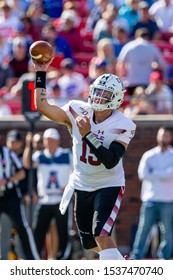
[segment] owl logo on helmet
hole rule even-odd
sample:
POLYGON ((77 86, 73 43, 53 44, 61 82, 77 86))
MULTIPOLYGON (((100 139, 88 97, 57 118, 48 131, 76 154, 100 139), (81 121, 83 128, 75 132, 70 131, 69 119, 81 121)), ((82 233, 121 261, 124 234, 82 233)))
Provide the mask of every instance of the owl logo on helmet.
POLYGON ((114 109, 118 108, 122 103, 123 102, 124 94, 124 88, 122 82, 119 77, 113 74, 105 74, 100 76, 93 82, 93 83, 90 87, 89 95, 88 97, 88 101, 91 106, 94 110, 100 111, 114 109))

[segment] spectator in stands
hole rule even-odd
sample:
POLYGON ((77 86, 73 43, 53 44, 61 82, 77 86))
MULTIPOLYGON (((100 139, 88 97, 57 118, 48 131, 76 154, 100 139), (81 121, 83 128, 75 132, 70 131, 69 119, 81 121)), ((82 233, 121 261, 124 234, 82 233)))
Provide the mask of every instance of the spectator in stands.
POLYGON ((15 32, 16 27, 19 21, 19 18, 17 16, 13 16, 11 13, 11 7, 4 1, 0 1, 0 34, 6 42, 7 42, 9 38, 13 36, 13 32, 15 32))
POLYGON ((129 40, 129 34, 126 28, 117 26, 116 25, 113 29, 113 37, 112 42, 114 47, 115 57, 118 57, 122 48, 129 40))
POLYGON ((20 76, 28 71, 29 56, 27 50, 27 44, 25 38, 17 37, 15 38, 14 39, 12 45, 12 53, 13 51, 12 57, 9 62, 8 64, 9 68, 11 68, 13 72, 13 78, 20 78, 20 76))
POLYGON ((99 41, 96 46, 96 58, 98 57, 104 60, 106 60, 107 64, 107 71, 110 73, 115 74, 116 68, 116 59, 114 51, 114 47, 112 42, 111 39, 105 38, 104 38, 100 40, 99 41))
POLYGON ((61 89, 58 83, 57 82, 55 83, 50 83, 49 86, 49 95, 48 99, 50 104, 58 106, 60 106, 60 107, 64 105, 65 104, 67 99, 62 97, 61 90, 61 89))
POLYGON ((29 7, 26 13, 26 14, 32 21, 32 26, 34 31, 38 36, 39 39, 41 39, 41 34, 43 26, 50 20, 49 16, 44 13, 44 8, 42 4, 41 3, 33 2, 29 7))
POLYGON ((153 225, 160 222, 160 230, 161 234, 159 247, 157 251, 157 258, 162 259, 168 260, 172 257, 173 239, 172 221, 173 219, 173 158, 173 150, 171 146, 172 140, 172 133, 170 129, 165 127, 159 127, 156 138, 157 146, 147 151, 143 154, 138 167, 138 174, 139 178, 142 183, 141 196, 142 203, 140 212, 138 228, 136 234, 131 254, 132 259, 138 260, 144 258, 146 253, 145 249, 146 249, 145 245, 147 240, 147 238, 153 225))
MULTIPOLYGON (((64 149, 60 147, 60 135, 58 131, 53 128, 49 128, 44 131, 43 137, 44 151, 37 151, 32 155, 33 165, 37 168, 38 182, 37 187, 38 199, 38 203, 36 207, 35 217, 33 226, 35 239, 38 251, 41 257, 46 235, 53 217, 55 218, 59 239, 59 246, 56 258, 59 259, 69 259, 71 251, 71 243, 69 239, 69 226, 70 216, 68 212, 63 216, 60 212, 59 208, 59 204, 65 187, 68 182, 71 173, 72 167, 72 160, 71 151, 68 149, 64 149)), ((31 139, 27 138, 25 151, 24 152, 24 164, 26 168, 31 168, 29 160, 31 151, 30 148, 30 143, 31 139)))
POLYGON ((125 107, 124 112, 125 115, 131 118, 132 118, 137 115, 142 115, 155 114, 154 109, 152 105, 147 99, 146 92, 145 93, 145 88, 141 87, 136 87, 134 91, 133 96, 130 97, 129 104, 125 107))
POLYGON ((1 67, 4 63, 8 63, 8 62, 10 55, 10 51, 9 49, 6 41, 1 34, 0 32, 0 59, 1 65, 0 63, 1 67))
POLYGON ((89 10, 88 12, 87 1, 85 0, 76 1, 72 0, 66 0, 63 5, 63 10, 68 9, 72 9, 76 11, 80 18, 86 20, 88 16, 89 10))
POLYGON ((171 30, 173 18, 173 5, 172 0, 163 0, 159 1, 155 1, 151 6, 149 10, 150 15, 154 18, 158 26, 160 31, 163 32, 168 32, 171 30))
POLYGON ((91 83, 98 77, 104 74, 104 73, 108 73, 107 65, 107 61, 106 60, 99 57, 93 57, 90 62, 89 65, 89 82, 91 83))
POLYGON ((66 99, 66 100, 74 98, 82 98, 85 94, 85 93, 88 89, 88 84, 85 78, 81 73, 77 73, 75 70, 75 64, 73 60, 69 58, 65 58, 67 59, 63 59, 60 65, 60 68, 62 76, 59 78, 58 83, 59 86, 61 91, 61 97, 66 99))
POLYGON ((6 63, 0 63, 0 88, 4 93, 8 92, 11 87, 11 85, 10 81, 13 76, 13 72, 11 68, 10 69, 6 63))
POLYGON ((40 39, 40 34, 38 34, 37 30, 35 28, 33 23, 32 22, 32 17, 28 16, 26 14, 20 18, 20 20, 25 26, 25 36, 27 36, 32 37, 30 38, 34 41, 36 41, 40 39))
POLYGON ((147 88, 146 87, 147 99, 153 106, 155 114, 172 114, 173 112, 173 96, 171 91, 169 87, 165 84, 164 80, 164 76, 162 72, 157 70, 158 71, 153 71, 150 75, 150 82, 147 88))
POLYGON ((26 41, 27 47, 27 51, 29 51, 29 48, 30 46, 33 42, 34 41, 30 33, 29 35, 27 32, 26 26, 21 20, 17 25, 14 33, 12 38, 8 41, 12 44, 12 40, 13 42, 14 38, 18 37, 19 38, 24 38, 26 41))
POLYGON ((57 28, 58 36, 61 37, 65 38, 69 43, 71 47, 73 53, 83 52, 87 50, 87 46, 84 45, 83 39, 78 28, 79 22, 77 13, 73 10, 64 10, 61 15, 59 25, 55 28, 57 28))
POLYGON ((152 40, 156 40, 161 39, 161 34, 158 26, 154 18, 151 18, 151 16, 149 12, 149 6, 148 2, 144 1, 141 1, 139 4, 139 11, 140 17, 138 21, 134 24, 131 35, 130 37, 133 38, 137 29, 142 28, 147 28, 147 29, 149 33, 149 39, 152 40))
POLYGON ((65 38, 58 35, 55 26, 50 22, 49 22, 43 27, 41 35, 41 39, 47 41, 53 46, 54 46, 55 54, 56 57, 56 54, 62 54, 64 58, 72 58, 73 56, 72 49, 69 42, 65 38))
POLYGON ((62 12, 63 8, 63 2, 65 1, 61 0, 56 1, 48 0, 44 0, 42 1, 43 3, 44 11, 46 15, 48 15, 50 19, 54 19, 59 18, 62 12))
POLYGON ((114 26, 119 26, 123 27, 127 29, 128 27, 128 23, 126 20, 126 19, 119 17, 118 12, 118 8, 116 7, 112 4, 108 4, 105 10, 106 11, 103 11, 101 19, 98 20, 93 31, 93 38, 97 43, 100 39, 104 38, 108 38, 112 39, 113 37, 113 30, 114 26))
MULTIPOLYGON (((21 5, 21 1, 19 0, 9 0, 11 1, 7 1, 7 4, 8 2, 11 8, 11 15, 19 18, 24 15, 26 10, 27 6, 24 8, 25 7, 21 5)), ((25 2, 27 1, 22 1, 25 2)))
POLYGON ((133 28, 133 27, 139 19, 140 18, 138 8, 139 8, 139 4, 140 0, 128 0, 124 2, 124 3, 119 9, 118 13, 121 18, 125 19, 128 23, 128 29, 129 35, 132 32, 133 28))
POLYGON ((110 2, 110 0, 95 0, 94 2, 95 6, 91 10, 88 16, 86 24, 86 29, 89 31, 93 31, 93 30, 95 27, 99 19, 101 19, 103 11, 105 11, 105 10, 107 6, 110 2))
POLYGON ((150 74, 153 69, 153 64, 157 64, 157 68, 164 69, 166 64, 161 51, 150 42, 149 41, 149 34, 147 29, 142 28, 136 30, 135 35, 135 39, 127 43, 122 49, 117 59, 116 70, 117 75, 121 77, 124 82, 125 86, 129 93, 129 95, 132 95, 135 88, 139 86, 147 87, 150 79, 150 74))

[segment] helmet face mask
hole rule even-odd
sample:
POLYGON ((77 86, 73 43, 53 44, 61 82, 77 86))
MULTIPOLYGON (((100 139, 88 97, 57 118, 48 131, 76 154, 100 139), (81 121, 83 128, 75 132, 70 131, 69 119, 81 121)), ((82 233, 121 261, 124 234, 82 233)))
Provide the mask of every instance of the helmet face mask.
POLYGON ((115 109, 119 107, 123 101, 124 93, 124 89, 121 81, 120 78, 115 75, 111 74, 104 74, 96 79, 92 85, 91 85, 89 94, 88 101, 92 108, 97 111, 110 110, 111 108, 111 110, 115 109))

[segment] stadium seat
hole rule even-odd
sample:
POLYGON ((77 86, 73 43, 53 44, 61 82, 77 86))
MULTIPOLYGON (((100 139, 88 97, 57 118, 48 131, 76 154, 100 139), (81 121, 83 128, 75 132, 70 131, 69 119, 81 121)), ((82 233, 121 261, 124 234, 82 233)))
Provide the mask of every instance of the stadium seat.
POLYGON ((13 114, 16 115, 21 114, 21 101, 20 100, 16 100, 12 99, 13 100, 8 100, 7 99, 6 104, 10 106, 11 109, 13 114))
POLYGON ((95 52, 87 53, 89 52, 78 52, 80 53, 75 53, 74 56, 74 58, 77 64, 88 64, 95 55, 95 52))
POLYGON ((163 55, 165 60, 169 65, 173 64, 173 53, 164 53, 163 55))
POLYGON ((60 68, 60 64, 63 59, 64 59, 64 55, 61 53, 57 54, 56 54, 50 66, 56 69, 59 69, 60 68))
POLYGON ((168 42, 162 41, 164 40, 160 40, 156 41, 158 40, 153 40, 152 43, 156 46, 163 52, 168 52, 166 51, 173 52, 173 45, 168 42))

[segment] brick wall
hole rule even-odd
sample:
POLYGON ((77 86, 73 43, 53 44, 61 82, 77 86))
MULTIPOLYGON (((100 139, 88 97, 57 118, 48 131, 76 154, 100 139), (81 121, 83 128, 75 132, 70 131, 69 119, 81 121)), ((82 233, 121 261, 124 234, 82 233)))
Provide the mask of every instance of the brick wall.
MULTIPOLYGON (((126 176, 126 191, 124 197, 117 220, 115 229, 118 246, 120 247, 122 251, 127 252, 130 250, 130 245, 131 245, 133 225, 137 223, 140 206, 140 182, 137 176, 137 169, 139 161, 143 153, 156 145, 156 133, 159 127, 163 125, 169 127, 173 129, 173 116, 152 116, 152 118, 149 116, 139 116, 134 119, 134 121, 137 125, 137 129, 136 134, 134 138, 131 142, 124 158, 124 165, 126 176)), ((11 129, 17 128, 20 130, 24 138, 26 133, 30 128, 29 124, 21 117, 15 117, 12 119, 8 119, 0 122, 0 136, 1 144, 5 142, 5 137, 7 132, 11 129)), ((63 147, 71 147, 71 139, 69 134, 65 126, 59 125, 50 121, 46 119, 42 119, 37 122, 35 126, 35 131, 42 131, 49 127, 54 127, 58 129, 61 135, 63 147)))

